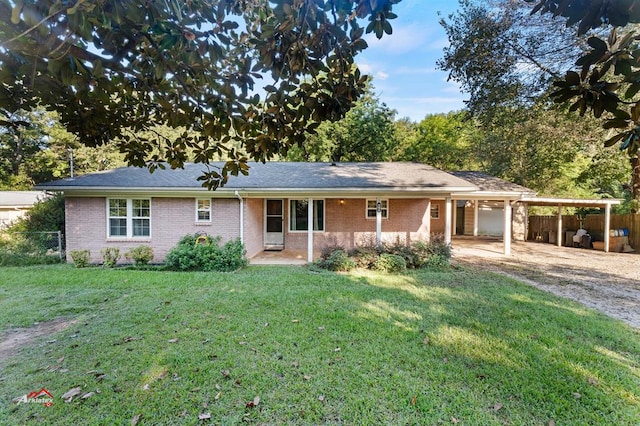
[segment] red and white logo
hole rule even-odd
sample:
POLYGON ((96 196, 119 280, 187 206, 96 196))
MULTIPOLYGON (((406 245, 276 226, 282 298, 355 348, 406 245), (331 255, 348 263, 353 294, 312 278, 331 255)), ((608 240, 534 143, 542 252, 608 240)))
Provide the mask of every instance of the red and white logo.
POLYGON ((51 407, 53 404, 53 395, 45 388, 43 388, 38 391, 30 392, 30 393, 17 398, 13 400, 16 404, 29 403, 33 403, 42 404, 47 407, 51 407))

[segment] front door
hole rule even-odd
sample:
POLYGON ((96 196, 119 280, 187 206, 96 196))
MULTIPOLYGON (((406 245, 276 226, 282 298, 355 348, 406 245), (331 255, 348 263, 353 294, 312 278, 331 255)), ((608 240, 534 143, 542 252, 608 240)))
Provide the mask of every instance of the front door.
POLYGON ((283 199, 267 199, 265 202, 265 231, 264 242, 265 246, 284 246, 284 218, 283 199))

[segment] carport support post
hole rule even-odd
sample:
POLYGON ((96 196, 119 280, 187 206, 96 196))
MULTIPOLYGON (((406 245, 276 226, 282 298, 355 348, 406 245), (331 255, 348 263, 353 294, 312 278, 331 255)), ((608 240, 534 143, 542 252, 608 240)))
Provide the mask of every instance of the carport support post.
POLYGON ((382 243, 382 216, 381 211, 382 213, 382 207, 381 200, 380 198, 376 198, 376 243, 377 247, 381 247, 382 243))
POLYGON ((474 219, 473 232, 473 236, 476 237, 478 236, 479 220, 478 216, 479 212, 479 200, 474 200, 474 219))
POLYGON ((308 263, 313 263, 313 231, 314 223, 313 219, 314 215, 313 208, 313 199, 309 197, 308 202, 308 242, 308 263))
POLYGON ((511 211, 511 207, 510 200, 506 199, 504 201, 504 220, 503 235, 504 251, 504 255, 511 255, 511 211))
POLYGON ((556 243, 558 247, 562 247, 562 236, 563 238, 562 231, 563 220, 562 217, 563 209, 561 205, 558 205, 557 224, 557 234, 556 243))
POLYGON ((444 232, 445 244, 450 244, 452 239, 452 201, 451 197, 446 197, 445 202, 445 228, 444 232))
POLYGON ((610 230, 611 214, 611 206, 608 202, 605 206, 605 213, 604 236, 604 252, 609 252, 610 235, 609 230, 610 230))

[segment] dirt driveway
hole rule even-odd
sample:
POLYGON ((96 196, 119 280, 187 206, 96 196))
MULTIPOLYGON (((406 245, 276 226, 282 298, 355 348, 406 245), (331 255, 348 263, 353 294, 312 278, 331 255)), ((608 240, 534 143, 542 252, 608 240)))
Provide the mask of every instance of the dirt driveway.
POLYGON ((640 329, 640 253, 605 253, 600 251, 561 247, 550 244, 529 242, 512 243, 512 256, 504 256, 502 242, 495 239, 475 239, 458 237, 453 239, 453 262, 513 276, 540 289, 571 299, 625 322, 640 329))

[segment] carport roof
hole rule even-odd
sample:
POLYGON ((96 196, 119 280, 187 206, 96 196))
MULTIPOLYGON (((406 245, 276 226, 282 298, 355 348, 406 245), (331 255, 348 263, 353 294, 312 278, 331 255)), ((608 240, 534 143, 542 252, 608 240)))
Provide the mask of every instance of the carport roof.
POLYGON ((522 197, 519 201, 535 206, 574 207, 603 207, 622 204, 620 199, 580 199, 564 198, 542 197, 522 197))

